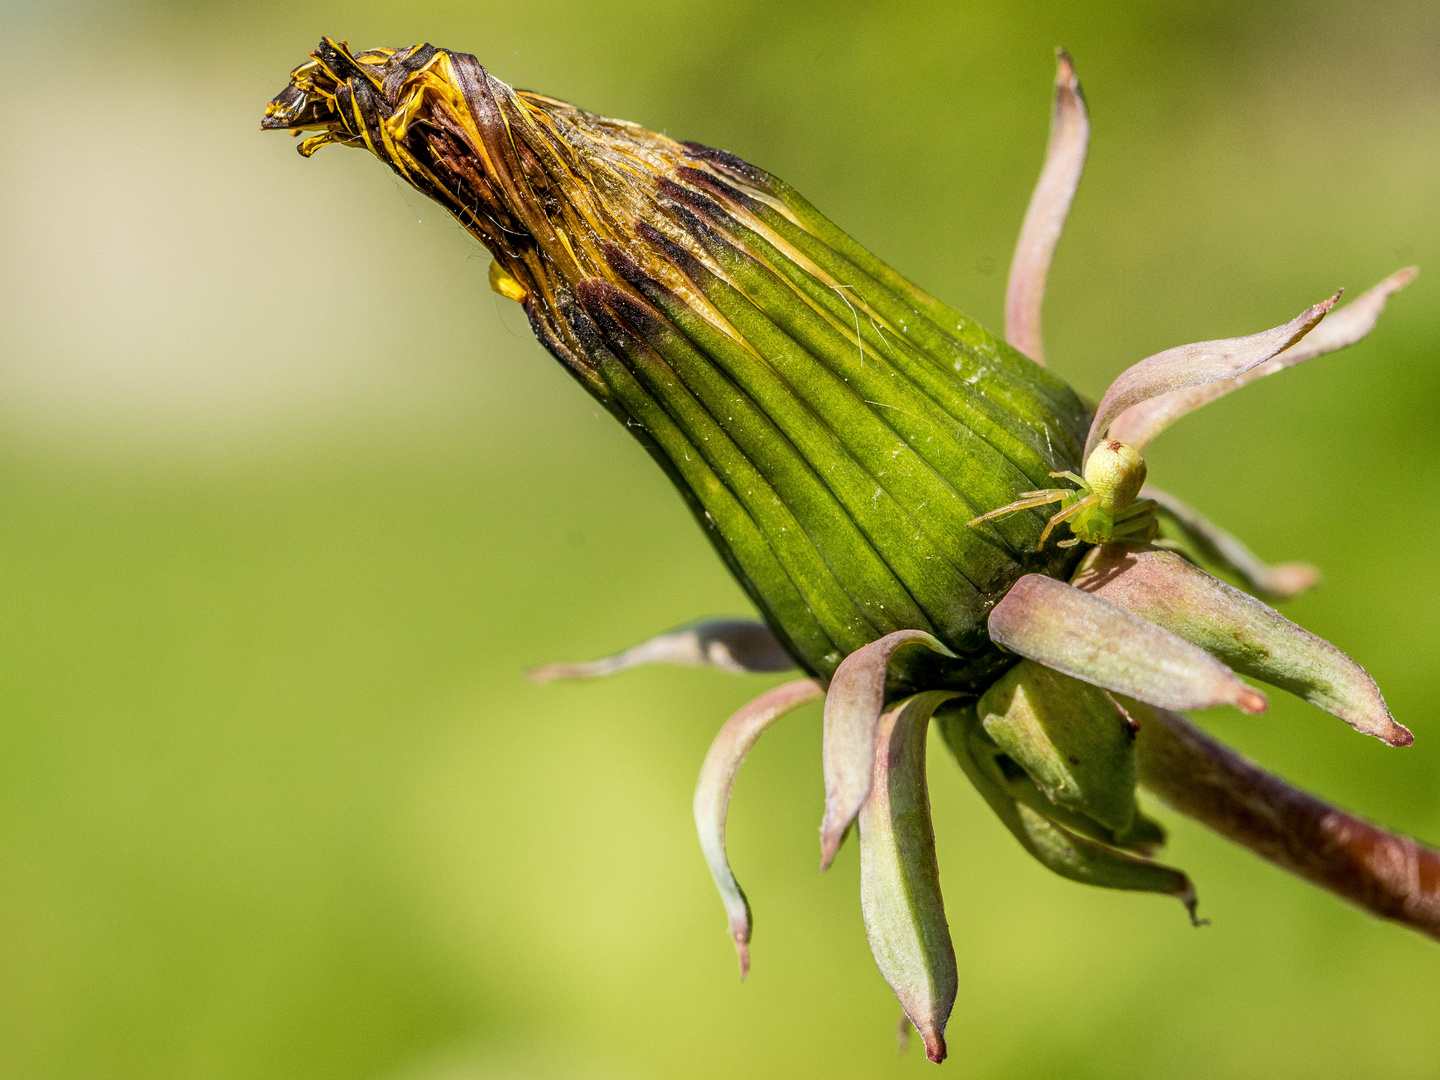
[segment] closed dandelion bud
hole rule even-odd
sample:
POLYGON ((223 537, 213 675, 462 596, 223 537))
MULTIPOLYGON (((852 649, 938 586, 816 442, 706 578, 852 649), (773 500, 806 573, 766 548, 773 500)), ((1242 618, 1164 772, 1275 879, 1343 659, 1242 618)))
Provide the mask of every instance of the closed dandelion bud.
POLYGON ((1266 332, 1170 348, 1124 369, 1091 411, 1043 365, 1040 307, 1049 265, 1084 164, 1089 122, 1070 57, 1059 53, 1050 149, 1010 267, 1004 333, 1024 354, 917 287, 857 243, 780 179, 731 155, 504 85, 469 55, 428 46, 355 52, 326 38, 267 109, 262 127, 305 132, 303 156, 332 142, 368 150, 451 213, 492 252, 491 288, 523 306, 538 339, 582 386, 636 436, 672 480, 765 622, 703 618, 601 660, 536 668, 535 681, 598 676, 657 661, 745 673, 801 667, 808 676, 770 690, 730 718, 704 761, 694 803, 696 826, 743 974, 750 966, 754 913, 727 860, 724 823, 736 773, 765 730, 792 711, 823 699, 821 865, 828 868, 858 821, 864 922, 877 965, 938 1062, 959 976, 943 907, 926 781, 925 740, 932 713, 958 766, 1025 852, 1073 882, 1179 897, 1194 917, 1195 891, 1185 873, 1150 860, 1166 832, 1136 804, 1136 780, 1174 807, 1368 910, 1440 937, 1440 853, 1346 816, 1247 763, 1189 725, 1176 710, 1229 706, 1260 714, 1269 699, 1245 677, 1296 695, 1394 747, 1412 742, 1361 665, 1268 607, 1316 583, 1319 572, 1303 563, 1267 566, 1239 541, 1148 481, 1143 447, 1183 415, 1248 383, 1361 340, 1415 270, 1402 270, 1338 310, 1338 293, 1266 332), (1242 592, 1174 552, 1178 547, 1241 582, 1242 592))
POLYGON ((941 682, 974 693, 997 667, 984 616, 1015 580, 1028 571, 1067 576, 1076 557, 1057 548, 1035 551, 1044 516, 1034 511, 973 529, 966 524, 978 514, 1048 480, 1051 471, 1077 468, 1089 414, 1068 387, 967 319, 937 315, 929 298, 857 245, 780 180, 732 156, 589 113, 548 97, 511 90, 470 56, 431 47, 358 52, 326 39, 269 109, 263 126, 316 132, 300 144, 306 155, 331 142, 368 149, 454 215, 494 254, 494 290, 523 304, 538 337, 584 387, 639 435, 679 487, 714 544, 801 667, 826 679, 853 650, 896 629, 926 630, 954 650, 941 682))

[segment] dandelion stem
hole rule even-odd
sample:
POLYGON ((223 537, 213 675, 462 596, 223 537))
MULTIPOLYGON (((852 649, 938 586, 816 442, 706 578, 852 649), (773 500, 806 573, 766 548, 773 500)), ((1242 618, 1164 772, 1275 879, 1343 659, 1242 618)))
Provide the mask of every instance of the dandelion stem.
POLYGON ((1440 852, 1411 838, 1386 831, 1327 804, 1254 765, 1177 714, 1147 708, 1138 741, 1141 783, 1174 808, 1282 867, 1370 912, 1440 940, 1440 852))

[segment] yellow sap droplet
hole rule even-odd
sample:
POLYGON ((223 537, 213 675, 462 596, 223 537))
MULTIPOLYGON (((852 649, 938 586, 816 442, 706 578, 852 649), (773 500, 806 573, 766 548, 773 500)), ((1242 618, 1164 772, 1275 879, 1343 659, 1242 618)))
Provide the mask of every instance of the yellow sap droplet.
POLYGON ((489 271, 489 280, 491 287, 497 294, 517 302, 523 302, 528 294, 524 286, 503 268, 498 261, 492 261, 489 271))

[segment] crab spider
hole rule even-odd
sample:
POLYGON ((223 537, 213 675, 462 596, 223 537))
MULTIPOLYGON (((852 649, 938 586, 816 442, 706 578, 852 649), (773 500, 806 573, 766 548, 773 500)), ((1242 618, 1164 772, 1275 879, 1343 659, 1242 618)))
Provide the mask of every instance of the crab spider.
POLYGON ((1069 522, 1073 537, 1059 542, 1059 547, 1071 547, 1082 541, 1095 544, 1118 538, 1135 539, 1145 542, 1153 540, 1158 529, 1155 500, 1134 501, 1146 479, 1147 469, 1142 456, 1133 446, 1111 438, 1098 445, 1085 464, 1083 477, 1070 471, 1050 472, 1051 477, 1068 479, 1078 490, 1058 488, 1026 492, 1016 501, 982 515, 969 522, 971 526, 1012 513, 1058 502, 1062 508, 1050 518, 1035 548, 1040 550, 1053 529, 1062 522, 1069 522))

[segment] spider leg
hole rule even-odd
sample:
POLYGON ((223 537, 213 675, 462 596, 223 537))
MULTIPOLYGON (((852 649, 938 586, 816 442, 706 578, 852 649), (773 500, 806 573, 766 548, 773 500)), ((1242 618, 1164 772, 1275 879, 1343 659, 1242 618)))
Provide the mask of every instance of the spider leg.
POLYGON ((1051 517, 1042 533, 1036 549, 1041 550, 1046 539, 1055 526, 1069 519, 1088 507, 1099 503, 1101 497, 1097 494, 1093 493, 1077 501, 1072 505, 1060 511, 1051 517))
POLYGON ((1074 493, 1066 489, 1052 489, 1043 491, 1027 492, 1021 499, 977 517, 968 523, 971 528, 981 522, 1019 511, 1057 502, 1062 502, 1074 493))
POLYGON ((1114 516, 1114 520, 1117 524, 1147 514, 1153 513, 1158 506, 1157 501, 1150 499, 1146 499, 1135 503, 1114 516))
POLYGON ((1053 478, 1064 478, 1068 479, 1083 490, 1088 490, 1088 486, 1082 477, 1071 471, 1053 472, 1048 473, 1053 478))
POLYGON ((1154 539, 1158 532, 1159 525, 1158 520, 1153 515, 1145 516, 1141 515, 1116 523, 1112 530, 1112 539, 1140 539, 1147 543, 1154 539))

